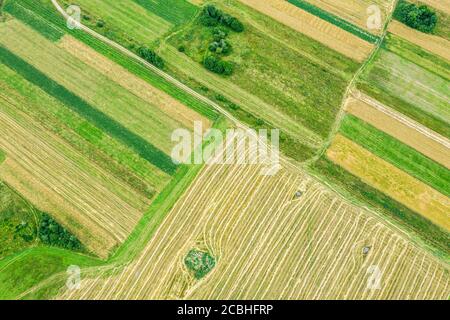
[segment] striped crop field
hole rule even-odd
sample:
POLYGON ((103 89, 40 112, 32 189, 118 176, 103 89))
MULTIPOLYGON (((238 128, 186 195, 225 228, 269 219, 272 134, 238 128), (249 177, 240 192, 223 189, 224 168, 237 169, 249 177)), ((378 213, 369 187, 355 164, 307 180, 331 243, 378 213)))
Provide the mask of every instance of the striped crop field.
POLYGON ((369 185, 383 192, 404 205, 428 219, 448 232, 450 229, 450 214, 448 210, 450 203, 449 198, 419 180, 412 177, 403 171, 379 157, 378 157, 352 141, 340 135, 337 135, 327 153, 328 158, 369 185))
POLYGON ((381 32, 381 27, 385 22, 387 16, 392 9, 394 2, 393 0, 343 0, 339 1, 331 0, 286 0, 301 7, 307 7, 307 3, 312 8, 316 7, 317 12, 323 11, 322 15, 326 15, 328 13, 341 18, 357 26, 362 29, 367 30, 372 33, 377 34, 381 32), (375 5, 380 10, 381 18, 381 24, 379 29, 369 29, 368 24, 369 16, 375 13, 368 8, 375 5))
POLYGON ((352 97, 346 101, 346 112, 359 118, 370 125, 400 141, 404 144, 416 150, 425 156, 442 165, 450 170, 450 156, 449 152, 450 144, 449 140, 433 132, 427 128, 412 120, 402 115, 372 99, 365 99, 368 101, 364 101, 360 98, 352 97))
POLYGON ((299 32, 325 45, 350 58, 360 62, 367 58, 373 48, 372 44, 349 32, 308 12, 303 10, 284 0, 271 0, 267 1, 249 0, 239 0, 243 3, 267 15, 299 32))
MULTIPOLYGON (((48 131, 27 115, 20 111, 19 103, 32 108, 35 103, 11 90, 4 90, 5 86, 0 82, 2 87, 0 107, 0 149, 5 150, 8 156, 0 169, 0 179, 6 182, 41 210, 48 212, 69 229, 85 244, 88 249, 102 257, 106 257, 111 249, 126 238, 142 215, 143 211, 148 204, 148 200, 142 196, 129 190, 123 183, 92 163, 63 141, 48 131)), ((43 103, 45 95, 38 102, 43 103)), ((47 98, 48 104, 52 101, 47 98)))
POLYGON ((58 298, 65 299, 316 299, 325 298, 340 299, 446 299, 450 293, 448 267, 408 241, 405 236, 375 215, 351 205, 306 175, 283 169, 275 176, 262 176, 259 165, 212 165, 205 167, 189 189, 180 199, 140 255, 126 266, 113 265, 103 273, 87 268, 80 290, 62 290, 58 298), (210 254, 215 260, 215 265, 207 275, 200 279, 195 278, 184 263, 184 259, 193 248, 210 254), (378 290, 374 290, 370 278, 374 269, 381 273, 378 290), (363 248, 371 248, 364 254, 363 248))

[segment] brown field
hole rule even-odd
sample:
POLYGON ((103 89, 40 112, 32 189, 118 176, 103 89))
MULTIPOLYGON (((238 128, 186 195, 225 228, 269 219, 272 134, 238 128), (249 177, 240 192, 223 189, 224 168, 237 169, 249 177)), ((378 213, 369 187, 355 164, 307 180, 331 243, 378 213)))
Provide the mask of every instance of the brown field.
MULTIPOLYGON (((415 123, 416 126, 420 126, 422 130, 418 131, 416 127, 409 125, 373 106, 357 98, 350 98, 346 103, 346 111, 354 115, 368 123, 394 137, 405 144, 415 149, 426 156, 443 165, 450 169, 450 153, 449 149, 450 141, 444 144, 431 138, 423 132, 431 131, 419 124, 415 123)), ((389 110, 393 113, 395 111, 389 110)), ((441 139, 445 139, 443 136, 441 139)))
POLYGON ((344 55, 357 61, 361 62, 367 58, 374 46, 371 44, 348 32, 309 13, 300 9, 293 5, 283 0, 268 0, 264 1, 256 0, 238 0, 241 2, 263 13, 297 31, 323 44, 344 55))
POLYGON ((440 37, 433 35, 420 32, 409 27, 400 22, 393 20, 389 25, 389 31, 394 34, 403 38, 425 49, 450 61, 450 41, 440 37))
POLYGON ((361 178, 364 182, 390 196, 397 201, 408 207, 414 211, 419 213, 437 225, 445 229, 450 231, 450 199, 429 186, 411 176, 387 162, 371 153, 350 140, 340 135, 337 135, 327 153, 328 158, 351 173, 361 178))
POLYGON ((143 100, 160 108, 164 113, 177 120, 188 128, 193 128, 195 120, 203 122, 203 128, 210 128, 211 122, 194 111, 185 106, 167 94, 153 87, 148 83, 132 74, 122 67, 103 56, 81 42, 70 36, 66 35, 58 42, 58 47, 63 48, 75 57, 106 76, 143 100))
POLYGON ((383 298, 426 299, 446 299, 449 294, 449 267, 414 245, 395 229, 387 224, 378 216, 351 205, 303 173, 293 173, 283 168, 276 176, 262 176, 260 165, 207 165, 168 215, 140 255, 126 266, 112 266, 106 271, 85 269, 80 290, 68 291, 62 290, 58 298, 65 299, 290 299, 379 299, 383 298), (216 267, 201 280, 196 280, 184 265, 183 259, 192 247, 207 250, 216 258, 216 267), (369 271, 376 265, 382 273, 379 290, 368 288, 371 275, 369 271), (372 248, 365 257, 361 251, 366 245, 372 248), (304 193, 295 200, 294 193, 299 190, 304 193))
POLYGON ((376 34, 381 32, 381 30, 370 30, 367 26, 367 20, 369 16, 366 10, 372 5, 377 5, 380 9, 382 13, 382 23, 384 24, 386 17, 392 6, 394 0, 342 0, 338 1, 334 0, 308 0, 306 1, 320 8, 344 19, 360 27, 376 34))
MULTIPOLYGON (((33 109, 33 102, 8 90, 0 83, 0 147, 8 156, 0 169, 0 179, 6 182, 41 210, 48 212, 78 237, 88 249, 102 257, 106 257, 111 249, 126 239, 148 205, 149 200, 135 194, 126 186, 106 172, 96 166, 60 139, 45 130, 42 126, 20 111, 16 104, 24 104, 33 109)), ((38 103, 52 103, 41 99, 38 103)))
POLYGON ((450 15, 450 0, 421 0, 418 2, 426 4, 438 10, 446 13, 450 15))

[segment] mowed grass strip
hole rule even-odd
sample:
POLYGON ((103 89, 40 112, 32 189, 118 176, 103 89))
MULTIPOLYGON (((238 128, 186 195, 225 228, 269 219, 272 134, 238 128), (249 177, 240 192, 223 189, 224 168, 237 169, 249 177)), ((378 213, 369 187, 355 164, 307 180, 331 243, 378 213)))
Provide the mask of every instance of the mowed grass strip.
POLYGON ((344 19, 343 19, 332 13, 322 9, 321 8, 303 0, 286 0, 290 3, 318 17, 339 27, 344 30, 349 32, 370 43, 376 43, 379 39, 379 37, 368 32, 362 29, 358 26, 344 19))
POLYGON ((2 150, 0 148, 0 165, 5 161, 6 157, 6 153, 2 150))
POLYGON ((184 0, 133 0, 133 1, 149 11, 155 14, 174 25, 180 25, 185 23, 192 19, 198 11, 198 7, 194 5, 188 1, 184 0))
POLYGON ((448 209, 450 206, 450 199, 422 182, 412 177, 403 171, 373 154, 357 144, 341 135, 337 135, 327 153, 328 158, 353 174, 361 178, 364 182, 385 193, 414 211, 420 214, 445 230, 450 231, 450 213, 448 209))
POLYGON ((99 128, 130 147, 142 157, 163 171, 169 174, 173 174, 176 170, 176 166, 168 155, 159 150, 150 143, 132 132, 100 111, 90 105, 85 101, 74 94, 17 56, 4 47, 0 45, 0 61, 7 65, 21 75, 26 79, 60 101, 65 105, 85 118, 94 124, 99 128))
POLYGON ((38 32, 49 40, 54 42, 60 39, 65 33, 58 29, 47 23, 47 21, 40 16, 29 9, 22 6, 19 2, 15 1, 7 1, 4 7, 5 12, 9 13, 38 32))
POLYGON ((347 115, 342 122, 340 129, 340 133, 376 155, 420 180, 424 182, 445 195, 450 196, 450 170, 423 155, 414 149, 352 115, 347 115))

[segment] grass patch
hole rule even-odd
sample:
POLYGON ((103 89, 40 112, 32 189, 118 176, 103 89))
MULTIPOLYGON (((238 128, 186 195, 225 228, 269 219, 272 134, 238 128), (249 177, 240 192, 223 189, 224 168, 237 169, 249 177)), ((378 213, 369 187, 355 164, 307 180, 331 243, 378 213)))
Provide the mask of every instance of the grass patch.
POLYGON ((428 246, 439 256, 445 260, 449 258, 448 249, 450 245, 450 234, 419 214, 402 205, 383 193, 369 186, 363 182, 357 177, 351 174, 344 169, 336 165, 325 157, 322 157, 311 166, 312 171, 320 176, 337 188, 344 191, 348 196, 356 200, 360 203, 366 204, 390 218, 394 220, 410 233, 414 238, 419 239, 428 246))
POLYGON ((370 33, 347 21, 335 15, 313 5, 303 0, 286 0, 290 3, 326 21, 335 25, 348 32, 353 34, 362 39, 370 43, 376 43, 379 39, 379 37, 370 33))
POLYGON ((339 130, 342 134, 376 155, 429 185, 445 195, 450 196, 450 171, 446 168, 392 137, 376 128, 352 115, 347 115, 344 119, 339 130))
POLYGON ((0 149, 0 166, 6 159, 6 153, 0 149))
POLYGON ((207 252, 202 251, 195 249, 191 249, 188 253, 184 260, 186 266, 194 275, 195 279, 201 279, 211 271, 214 267, 216 262, 214 258, 207 252))
POLYGON ((47 21, 32 11, 22 6, 16 1, 8 1, 4 7, 5 12, 9 13, 19 20, 26 24, 46 38, 53 42, 57 41, 65 34, 60 30, 47 23, 47 21))
POLYGON ((173 174, 177 167, 172 161, 170 157, 139 136, 133 133, 123 126, 89 104, 62 86, 57 83, 35 68, 3 47, 0 47, 0 61, 8 66, 33 84, 37 86, 50 95, 54 97, 69 108, 83 117, 92 123, 97 127, 131 148, 144 159, 168 174, 173 174))

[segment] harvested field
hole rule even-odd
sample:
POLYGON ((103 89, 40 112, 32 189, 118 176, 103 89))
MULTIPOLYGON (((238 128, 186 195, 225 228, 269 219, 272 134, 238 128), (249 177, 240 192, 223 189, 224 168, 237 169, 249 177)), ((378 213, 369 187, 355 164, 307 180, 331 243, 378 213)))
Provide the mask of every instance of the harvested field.
POLYGON ((376 5, 380 8, 382 16, 382 23, 383 25, 389 12, 393 4, 394 0, 343 0, 339 1, 333 0, 305 0, 308 2, 320 8, 344 19, 362 28, 370 31, 374 33, 380 33, 382 30, 370 30, 367 26, 367 22, 369 15, 367 11, 370 5, 376 5))
POLYGON ((86 45, 70 36, 65 36, 58 42, 58 47, 62 48, 72 54, 73 56, 99 72, 148 103, 154 105, 159 108, 170 117, 179 121, 185 128, 194 128, 194 121, 201 121, 204 129, 208 129, 211 125, 211 121, 185 106, 167 94, 153 87, 143 80, 137 77, 122 67, 109 60, 86 45))
POLYGON ((450 61, 450 41, 432 34, 427 34, 408 27, 402 23, 398 21, 393 20, 389 25, 389 32, 390 32, 407 40, 425 49, 450 61))
POLYGON ((91 163, 58 138, 48 132, 33 120, 18 110, 15 104, 32 104, 23 97, 15 96, 11 91, 7 96, 2 94, 0 105, 0 148, 7 152, 8 157, 0 169, 0 178, 11 186, 41 210, 48 212, 78 237, 88 249, 102 257, 106 257, 111 249, 125 239, 140 218, 144 209, 148 204, 148 200, 131 192, 128 188, 105 172, 91 163))
POLYGON ((274 19, 307 36, 327 46, 348 57, 360 62, 364 61, 375 46, 350 33, 326 21, 298 8, 291 4, 283 0, 270 0, 266 1, 252 0, 238 0, 241 2, 269 16, 274 19))
POLYGON ((443 195, 427 185, 371 153, 350 140, 340 135, 337 135, 331 147, 327 152, 327 157, 331 160, 351 173, 361 178, 364 182, 377 189, 389 195, 394 199, 422 215, 444 229, 450 231, 450 211, 449 213, 450 202, 449 198, 443 195))
POLYGON ((311 299, 378 299, 383 298, 402 299, 446 299, 450 293, 448 267, 412 244, 386 224, 380 218, 347 203, 304 174, 294 174, 284 169, 274 176, 261 176, 261 167, 256 165, 213 165, 206 166, 168 215, 140 255, 126 267, 114 266, 103 272, 92 269, 85 269, 80 291, 62 291, 58 298, 67 299, 311 299), (184 264, 184 259, 193 247, 208 252, 216 259, 216 266, 202 280, 196 280, 184 264), (368 289, 370 275, 369 268, 377 266, 382 274, 380 290, 368 289), (366 246, 371 248, 366 256, 361 252, 366 246), (300 189, 302 193, 299 199, 293 196, 300 189))
MULTIPOLYGON (((346 111, 354 115, 384 132, 394 137, 400 141, 413 148, 428 157, 450 169, 450 154, 449 149, 450 141, 443 137, 440 138, 448 143, 444 144, 432 138, 427 134, 430 130, 411 120, 403 121, 404 115, 398 115, 398 117, 394 117, 389 113, 384 112, 372 105, 356 98, 349 98, 346 104, 346 111), (420 130, 416 129, 420 126, 420 130)), ((394 114, 394 110, 389 110, 394 114)))

